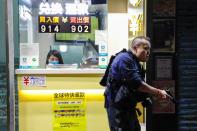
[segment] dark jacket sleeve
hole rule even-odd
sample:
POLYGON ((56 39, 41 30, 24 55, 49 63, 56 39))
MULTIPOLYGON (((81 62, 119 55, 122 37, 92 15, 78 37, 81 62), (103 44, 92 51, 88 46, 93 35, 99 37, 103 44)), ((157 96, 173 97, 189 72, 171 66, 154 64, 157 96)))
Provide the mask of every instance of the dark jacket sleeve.
POLYGON ((129 86, 130 87, 134 88, 132 89, 137 89, 141 84, 143 80, 143 79, 140 73, 139 69, 137 65, 137 61, 134 61, 136 60, 129 58, 131 57, 124 57, 118 61, 121 62, 117 65, 119 65, 119 70, 120 70, 123 81, 125 81, 129 86))

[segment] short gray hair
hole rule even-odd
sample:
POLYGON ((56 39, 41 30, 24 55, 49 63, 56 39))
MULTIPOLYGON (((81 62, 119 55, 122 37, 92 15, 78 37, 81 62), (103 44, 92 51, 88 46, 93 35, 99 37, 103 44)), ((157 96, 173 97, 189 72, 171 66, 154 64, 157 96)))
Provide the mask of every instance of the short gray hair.
POLYGON ((135 37, 132 41, 131 44, 131 48, 133 48, 138 46, 142 44, 148 44, 149 47, 151 47, 150 38, 149 37, 141 36, 137 36, 139 37, 135 37))

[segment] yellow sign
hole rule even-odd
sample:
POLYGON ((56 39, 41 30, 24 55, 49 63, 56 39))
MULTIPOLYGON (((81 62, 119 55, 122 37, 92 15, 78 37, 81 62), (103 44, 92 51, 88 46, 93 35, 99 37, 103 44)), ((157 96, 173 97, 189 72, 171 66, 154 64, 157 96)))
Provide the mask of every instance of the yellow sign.
POLYGON ((86 131, 86 105, 85 96, 85 92, 63 92, 59 93, 54 93, 53 98, 53 131, 86 131))

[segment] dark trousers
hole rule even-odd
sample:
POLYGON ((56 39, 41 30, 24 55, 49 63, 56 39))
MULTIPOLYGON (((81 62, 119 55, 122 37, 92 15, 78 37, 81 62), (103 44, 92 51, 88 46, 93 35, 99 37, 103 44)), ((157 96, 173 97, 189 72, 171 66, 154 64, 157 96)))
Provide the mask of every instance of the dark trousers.
POLYGON ((116 108, 112 106, 109 106, 105 109, 107 110, 108 118, 109 123, 110 131, 141 131, 141 128, 139 122, 137 118, 136 110, 134 109, 122 109, 116 108))

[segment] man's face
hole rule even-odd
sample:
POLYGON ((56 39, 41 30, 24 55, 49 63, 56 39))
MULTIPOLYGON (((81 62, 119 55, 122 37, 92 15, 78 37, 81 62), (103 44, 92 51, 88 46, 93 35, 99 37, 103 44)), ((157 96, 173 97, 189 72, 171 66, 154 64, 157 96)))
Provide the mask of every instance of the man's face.
POLYGON ((140 44, 140 45, 136 47, 136 57, 137 57, 139 61, 144 62, 148 61, 150 53, 150 48, 148 44, 140 44))

